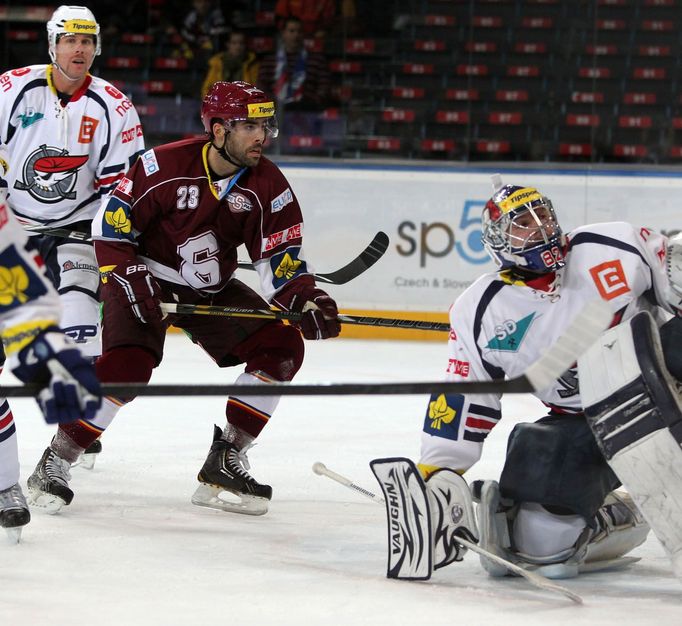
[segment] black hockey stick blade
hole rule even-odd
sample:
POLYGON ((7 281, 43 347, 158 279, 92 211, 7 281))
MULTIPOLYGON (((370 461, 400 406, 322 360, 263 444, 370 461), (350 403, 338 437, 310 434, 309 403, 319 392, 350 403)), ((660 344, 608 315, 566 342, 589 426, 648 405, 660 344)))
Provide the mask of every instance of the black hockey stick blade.
POLYGON ((339 285, 344 284, 352 280, 364 272, 376 263, 385 253, 388 247, 389 241, 388 235, 384 231, 379 231, 365 249, 354 259, 345 266, 335 271, 324 274, 314 274, 316 281, 339 285))
MULTIPOLYGON (((603 301, 592 301, 585 306, 555 343, 532 365, 520 376, 507 380, 479 381, 449 381, 386 383, 328 383, 306 384, 275 383, 267 385, 205 384, 194 385, 173 384, 151 385, 124 383, 102 385, 104 395, 124 398, 134 396, 217 396, 236 395, 240 396, 329 395, 410 395, 440 393, 486 394, 527 393, 546 388, 577 360, 608 326, 612 318, 611 308, 603 301)), ((0 386, 0 397, 34 397, 42 388, 36 385, 0 386)))
POLYGON ((66 239, 72 239, 80 241, 91 241, 91 233, 87 231, 74 230, 64 227, 36 226, 28 226, 24 228, 28 233, 41 234, 58 237, 66 239))
MULTIPOLYGON (((203 315, 284 320, 291 322, 300 322, 302 313, 269 309, 253 309, 233 307, 224 307, 212 305, 202 305, 167 303, 162 303, 161 308, 164 313, 183 315, 203 315)), ((450 327, 445 323, 393 318, 385 318, 365 316, 352 316, 340 314, 337 319, 343 324, 398 328, 403 329, 430 330, 448 332, 450 327)))
MULTIPOLYGON (((389 237, 385 232, 379 231, 365 249, 354 259, 345 266, 332 272, 312 275, 317 282, 340 285, 349 282, 364 272, 376 263, 386 252, 389 242, 389 237)), ((28 233, 42 234, 69 239, 73 239, 81 241, 91 241, 91 234, 85 231, 73 230, 64 227, 33 226, 25 228, 28 233)), ((253 263, 240 261, 237 266, 241 269, 255 270, 253 263)))

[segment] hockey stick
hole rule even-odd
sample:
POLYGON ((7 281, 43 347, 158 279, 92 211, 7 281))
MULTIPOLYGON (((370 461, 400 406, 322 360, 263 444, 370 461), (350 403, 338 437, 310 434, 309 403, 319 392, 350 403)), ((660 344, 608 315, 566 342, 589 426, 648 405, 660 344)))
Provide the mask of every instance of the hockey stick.
MULTIPOLYGON (((440 393, 489 394, 530 393, 547 387, 572 365, 576 360, 597 338, 613 318, 610 308, 604 301, 594 300, 584 307, 565 331, 548 350, 520 376, 506 380, 480 381, 445 381, 390 383, 327 383, 305 384, 274 383, 266 385, 206 384, 200 385, 174 384, 148 385, 136 383, 110 383, 102 385, 103 394, 117 397, 142 396, 223 396, 228 395, 251 396, 310 395, 410 395, 440 393)), ((0 386, 0 397, 34 397, 42 388, 34 385, 19 386, 0 386)))
POLYGON ((315 462, 312 467, 313 472, 318 475, 325 476, 339 483, 348 488, 356 491, 378 503, 383 504, 385 499, 357 485, 345 477, 328 469, 322 462, 315 462))
MULTIPOLYGON (((535 572, 529 571, 480 547, 475 543, 467 540, 457 535, 455 541, 461 544, 476 553, 496 562, 519 576, 524 578, 533 585, 544 590, 558 593, 567 597, 577 604, 582 604, 583 600, 581 596, 535 572)), ((349 479, 329 469, 322 462, 315 462, 312 467, 314 474, 325 476, 381 505, 385 504, 384 498, 373 493, 354 483, 349 479)))
MULTIPOLYGON (((205 315, 270 319, 298 322, 302 319, 302 313, 269 309, 248 309, 207 305, 201 305, 166 303, 161 303, 162 312, 173 314, 184 315, 205 315)), ((448 323, 443 323, 414 320, 408 320, 393 318, 381 318, 365 316, 357 316, 339 315, 338 320, 345 324, 425 330, 449 331, 450 327, 448 323)))
MULTIPOLYGON (((340 285, 349 282, 364 272, 376 263, 386 252, 389 242, 389 238, 383 231, 379 231, 364 250, 344 267, 328 273, 312 274, 316 281, 328 284, 340 285)), ((70 230, 66 228, 37 226, 25 228, 28 232, 84 241, 91 241, 91 233, 75 230, 70 230)), ((255 270, 254 264, 239 261, 237 267, 241 269, 255 270)))

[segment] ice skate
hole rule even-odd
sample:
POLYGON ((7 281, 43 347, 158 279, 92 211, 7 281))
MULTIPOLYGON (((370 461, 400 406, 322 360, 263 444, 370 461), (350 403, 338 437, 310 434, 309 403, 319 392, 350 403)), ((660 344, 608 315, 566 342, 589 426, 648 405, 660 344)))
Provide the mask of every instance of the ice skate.
POLYGON ((76 463, 74 463, 72 467, 79 466, 85 469, 92 470, 94 466, 97 456, 102 452, 102 445, 100 440, 96 438, 81 455, 76 463))
POLYGON ((30 519, 30 514, 26 500, 18 483, 0 492, 0 526, 4 528, 7 532, 9 542, 13 544, 19 543, 23 526, 29 523, 30 519))
POLYGON ((51 514, 58 512, 65 505, 69 505, 75 493, 68 487, 68 482, 71 478, 70 471, 70 463, 56 454, 51 448, 47 448, 27 482, 30 504, 44 509, 51 514))
POLYGON ((198 475, 199 485, 191 499, 193 504, 225 511, 251 515, 264 515, 268 509, 268 503, 272 496, 272 487, 260 484, 248 473, 249 465, 245 453, 247 448, 240 450, 233 444, 221 438, 223 432, 215 425, 213 442, 207 458, 198 475))

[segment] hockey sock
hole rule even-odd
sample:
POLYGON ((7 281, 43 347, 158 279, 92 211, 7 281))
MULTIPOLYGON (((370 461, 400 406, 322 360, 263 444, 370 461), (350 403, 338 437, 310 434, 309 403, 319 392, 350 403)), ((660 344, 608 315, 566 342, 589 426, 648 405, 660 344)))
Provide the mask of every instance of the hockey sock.
POLYGON ((88 429, 78 423, 75 424, 68 424, 64 426, 60 426, 49 447, 60 457, 72 464, 75 463, 80 455, 90 443, 100 435, 94 434, 91 441, 84 444, 78 442, 87 440, 88 429), (81 437, 82 433, 86 437, 81 437))
MULTIPOLYGON (((280 396, 250 396, 243 398, 236 396, 231 396, 228 400, 226 411, 228 426, 232 426, 240 431, 245 435, 255 439, 265 426, 280 400, 280 396)), ((274 381, 260 372, 245 372, 238 377, 234 384, 258 384, 267 385, 274 381)), ((229 432, 225 432, 225 436, 229 436, 229 432)))
MULTIPOLYGON (((132 346, 125 346, 106 351, 95 363, 97 377, 103 383, 148 383, 151 377, 152 371, 157 364, 155 356, 146 349, 132 346)), ((131 401, 135 396, 120 399, 126 402, 131 401)))
POLYGON ((13 415, 7 400, 3 400, 0 404, 0 491, 9 488, 18 482, 19 478, 19 466, 16 431, 13 415))

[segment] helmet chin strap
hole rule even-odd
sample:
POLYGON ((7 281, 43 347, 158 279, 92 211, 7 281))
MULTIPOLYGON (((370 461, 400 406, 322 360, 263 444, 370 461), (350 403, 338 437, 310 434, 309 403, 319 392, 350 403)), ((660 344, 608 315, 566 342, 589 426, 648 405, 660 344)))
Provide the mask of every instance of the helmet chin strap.
POLYGON ((234 159, 226 150, 227 136, 227 132, 224 137, 224 141, 223 146, 219 147, 215 144, 214 138, 211 143, 219 155, 225 160, 238 168, 244 167, 244 164, 236 161, 234 159))
MULTIPOLYGON (((53 64, 64 78, 71 82, 76 82, 82 79, 78 78, 73 78, 68 75, 59 64, 54 60, 53 64)), ((90 68, 88 66, 88 72, 90 68)))

